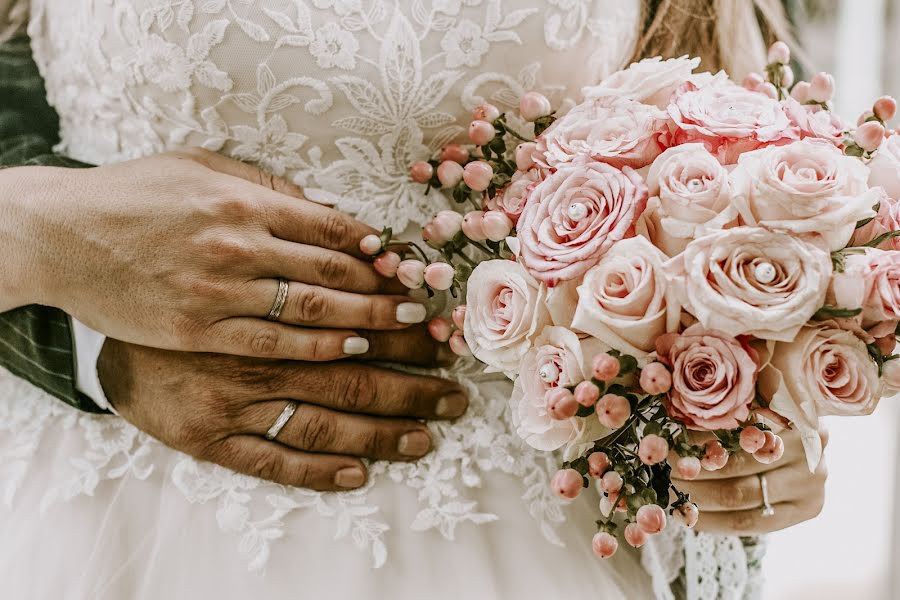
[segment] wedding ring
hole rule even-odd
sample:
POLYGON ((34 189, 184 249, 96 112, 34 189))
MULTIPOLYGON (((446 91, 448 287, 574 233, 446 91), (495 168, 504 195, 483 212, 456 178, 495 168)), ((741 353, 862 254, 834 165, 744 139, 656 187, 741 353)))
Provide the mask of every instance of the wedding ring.
POLYGON ((769 517, 775 515, 775 508, 770 504, 767 482, 766 478, 764 474, 758 474, 761 489, 762 497, 761 515, 764 517, 769 517))
POLYGON ((297 410, 298 403, 293 401, 289 401, 271 427, 269 428, 264 437, 270 441, 274 441, 281 431, 297 410))
POLYGON ((283 279, 278 280, 279 287, 273 304, 266 318, 268 320, 273 321, 277 321, 279 318, 286 302, 289 290, 289 282, 283 279))

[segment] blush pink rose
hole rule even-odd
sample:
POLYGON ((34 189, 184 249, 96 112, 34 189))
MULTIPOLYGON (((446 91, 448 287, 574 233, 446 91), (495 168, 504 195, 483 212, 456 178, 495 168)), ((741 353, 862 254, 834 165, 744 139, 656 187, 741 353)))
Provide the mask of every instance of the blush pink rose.
POLYGON ((786 113, 794 124, 799 128, 801 138, 815 138, 827 141, 837 147, 843 149, 844 145, 844 138, 848 127, 835 112, 823 109, 820 105, 805 105, 790 97, 783 102, 786 113))
POLYGON ((790 120, 779 102, 761 93, 748 90, 730 81, 722 72, 700 84, 688 82, 676 91, 668 110, 673 123, 673 129, 667 145, 679 145, 691 142, 701 142, 724 165, 734 164, 740 154, 766 145, 799 139, 799 129, 790 120))
POLYGON ((886 139, 879 148, 874 157, 869 163, 870 174, 869 185, 883 187, 888 196, 895 200, 900 200, 900 134, 895 133, 886 139))
POLYGON ((772 146, 743 154, 738 160, 738 165, 732 174, 735 187, 735 203, 745 224, 796 234, 819 234, 825 239, 830 250, 834 251, 844 248, 852 236, 858 221, 875 216, 873 208, 883 196, 883 191, 877 188, 870 189, 868 183, 868 169, 859 159, 848 156, 831 144, 820 140, 808 139, 781 146, 772 146))
POLYGON ((535 278, 552 286, 559 282, 578 278, 594 265, 615 242, 634 235, 634 224, 646 206, 647 188, 640 176, 627 166, 621 170, 599 162, 581 162, 563 165, 532 189, 525 208, 517 225, 518 254, 525 267, 535 278))
MULTIPOLYGON (((607 349, 591 339, 582 340, 573 332, 563 327, 549 326, 535 340, 534 347, 525 354, 518 369, 518 374, 510 400, 513 422, 519 436, 529 445, 540 450, 551 451, 576 442, 585 432, 586 420, 578 417, 562 420, 553 419, 548 412, 546 399, 548 391, 561 387, 570 387, 590 378, 590 361, 594 355, 607 349)), ((591 422, 598 421, 594 417, 591 422)))
POLYGON ((885 321, 895 321, 900 319, 900 252, 875 249, 867 249, 864 254, 852 254, 845 257, 843 272, 835 273, 832 280, 831 293, 835 305, 842 308, 862 310, 863 325, 885 321))
POLYGON ((517 371, 522 358, 531 346, 531 342, 551 320, 545 304, 545 290, 517 262, 510 260, 491 260, 480 263, 473 271, 468 281, 466 299, 466 316, 464 326, 465 340, 474 356, 489 366, 489 370, 503 372, 511 376, 517 371))
MULTIPOLYGON (((869 222, 855 230, 850 242, 850 246, 863 246, 888 232, 900 230, 900 200, 896 200, 883 196, 879 204, 876 216, 869 222)), ((885 240, 877 247, 884 250, 900 251, 900 237, 894 237, 885 240)))
POLYGON ((664 112, 653 106, 622 98, 602 98, 589 101, 575 107, 566 115, 558 120, 538 138, 534 156, 537 163, 544 167, 553 168, 582 159, 591 158, 619 168, 627 166, 637 169, 650 164, 663 150, 659 140, 660 136, 666 129, 667 116, 664 112))
POLYGON ((674 298, 708 329, 718 330, 735 337, 745 334, 767 339, 789 342, 824 303, 833 269, 830 254, 818 246, 794 237, 754 227, 738 227, 711 233, 689 243, 683 253, 666 264, 667 278, 674 298))
POLYGON ((597 85, 583 88, 582 92, 587 100, 605 97, 621 97, 656 106, 661 109, 665 109, 674 91, 691 78, 693 71, 700 65, 700 59, 683 57, 663 60, 659 57, 654 57, 635 62, 625 69, 612 74, 597 85))
POLYGON ((672 385, 665 402, 668 415, 692 429, 700 430, 733 429, 749 417, 751 404, 755 397, 757 373, 759 369, 759 358, 757 352, 746 343, 720 332, 706 329, 697 323, 680 334, 665 334, 656 341, 658 359, 672 369, 672 385))
POLYGON ((527 200, 528 195, 533 187, 545 178, 547 171, 535 168, 527 171, 517 171, 511 179, 508 185, 500 190, 491 198, 485 201, 485 210, 499 210, 505 213, 513 223, 518 222, 527 200))

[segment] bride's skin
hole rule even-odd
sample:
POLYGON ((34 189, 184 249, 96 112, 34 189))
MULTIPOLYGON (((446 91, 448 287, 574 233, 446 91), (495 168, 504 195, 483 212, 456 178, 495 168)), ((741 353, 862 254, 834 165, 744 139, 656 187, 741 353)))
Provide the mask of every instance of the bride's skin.
MULTIPOLYGON (((408 300, 395 285, 380 278, 358 253, 357 242, 372 230, 354 219, 303 200, 301 190, 250 166, 204 151, 186 151, 81 171, 32 167, 0 170, 0 190, 14 190, 0 200, 0 311, 35 302, 56 306, 115 339, 107 339, 98 363, 101 382, 113 406, 132 424, 176 449, 235 470, 282 483, 324 490, 351 489, 365 484, 366 472, 360 457, 405 460, 421 457, 431 449, 430 433, 418 419, 459 417, 468 401, 458 384, 340 360, 354 350, 358 358, 428 366, 446 362, 445 347, 432 341, 422 326, 410 326, 408 300), (277 276, 293 280, 282 324, 264 320, 275 296, 277 276), (287 398, 303 401, 276 444, 261 437, 283 409, 287 398), (264 360, 226 354, 310 361, 264 360), (152 343, 172 350, 157 350, 138 345, 152 343), (366 340, 346 345, 348 337, 366 340)), ((810 518, 819 512, 824 498, 824 467, 810 475, 798 439, 788 434, 784 458, 769 468, 737 456, 721 472, 705 473, 695 482, 675 482, 701 506, 701 530, 746 534, 777 530, 810 518), (757 473, 765 469, 777 515, 763 519, 757 473)))

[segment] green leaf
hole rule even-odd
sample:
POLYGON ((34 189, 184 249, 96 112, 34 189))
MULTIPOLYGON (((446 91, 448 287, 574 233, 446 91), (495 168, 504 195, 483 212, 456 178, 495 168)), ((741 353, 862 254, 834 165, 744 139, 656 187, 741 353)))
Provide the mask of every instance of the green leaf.
POLYGON ((863 246, 867 247, 876 248, 884 242, 895 237, 900 236, 900 230, 896 230, 887 232, 877 237, 863 246))
POLYGON ((834 318, 851 318, 857 316, 862 313, 862 308, 852 309, 847 309, 826 305, 819 309, 812 317, 813 320, 822 321, 834 318))
POLYGON ((576 416, 581 417, 587 417, 595 413, 595 409, 592 405, 590 407, 579 405, 578 412, 577 410, 576 416))

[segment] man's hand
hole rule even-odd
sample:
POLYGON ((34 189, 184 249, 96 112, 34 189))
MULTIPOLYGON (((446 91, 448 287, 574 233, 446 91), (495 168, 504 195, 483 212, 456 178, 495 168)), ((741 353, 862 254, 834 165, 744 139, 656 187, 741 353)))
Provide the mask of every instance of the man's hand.
MULTIPOLYGON (((246 474, 288 485, 324 490, 347 490, 365 485, 366 469, 359 457, 392 460, 415 460, 431 450, 430 430, 419 419, 451 419, 464 414, 469 401, 459 384, 435 378, 412 375, 352 362, 315 363, 257 359, 215 354, 198 354, 153 349, 107 339, 98 363, 99 376, 110 402, 127 421, 174 449, 246 474), (296 412, 273 442, 263 438, 288 401, 300 402, 296 412)), ((425 365, 437 363, 441 346, 431 340, 422 326, 398 332, 367 334, 372 346, 365 358, 425 365)))
MULTIPOLYGON (((703 532, 737 535, 756 535, 780 530, 813 518, 820 513, 824 502, 824 493, 827 470, 823 459, 814 473, 810 473, 799 435, 795 432, 787 430, 779 433, 785 443, 785 452, 781 459, 770 465, 761 464, 751 456, 742 452, 731 456, 726 466, 718 471, 702 471, 699 477, 694 481, 679 480, 673 470, 673 484, 681 491, 689 494, 700 510, 700 517, 696 529, 703 532), (775 515, 762 516, 762 494, 759 474, 763 474, 767 481, 770 502, 775 510, 775 515)), ((823 446, 827 444, 828 434, 822 431, 823 446)))

